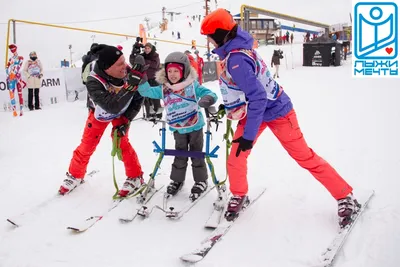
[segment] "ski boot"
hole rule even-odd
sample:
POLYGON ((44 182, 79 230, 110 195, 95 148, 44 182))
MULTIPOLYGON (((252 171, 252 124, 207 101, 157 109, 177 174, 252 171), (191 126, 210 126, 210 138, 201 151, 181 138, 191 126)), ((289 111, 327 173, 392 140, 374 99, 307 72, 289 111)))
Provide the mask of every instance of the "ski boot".
POLYGON ((167 187, 167 195, 172 196, 174 196, 180 191, 184 184, 184 182, 177 182, 172 180, 168 186, 167 187))
POLYGON ((191 193, 189 197, 191 201, 194 201, 199 197, 207 190, 208 186, 207 181, 204 181, 200 182, 196 182, 193 186, 191 190, 191 193))
POLYGON ((67 177, 68 178, 64 179, 63 183, 60 187, 59 192, 60 195, 64 195, 70 192, 76 188, 78 186, 84 182, 84 180, 82 179, 76 178, 74 177, 69 173, 67 171, 66 175, 67 177))
POLYGON ((361 206, 355 198, 354 198, 352 193, 351 193, 344 198, 337 200, 338 204, 338 208, 339 224, 340 228, 344 228, 345 227, 353 222, 354 215, 358 212, 361 207, 361 206))
POLYGON ((241 196, 235 195, 233 196, 232 196, 228 203, 227 209, 225 213, 225 219, 228 221, 233 221, 238 217, 241 210, 246 208, 246 207, 250 202, 247 196, 241 196))
POLYGON ((138 190, 144 183, 144 181, 142 177, 140 176, 141 177, 137 177, 131 178, 133 177, 128 177, 124 183, 123 186, 118 193, 119 197, 124 198, 138 190))

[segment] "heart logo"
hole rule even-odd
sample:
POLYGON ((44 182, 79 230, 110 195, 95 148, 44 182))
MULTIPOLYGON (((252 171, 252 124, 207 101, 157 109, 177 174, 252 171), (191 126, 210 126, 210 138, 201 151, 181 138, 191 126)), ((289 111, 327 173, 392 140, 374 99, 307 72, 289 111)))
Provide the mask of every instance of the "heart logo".
POLYGON ((392 54, 393 48, 390 48, 388 46, 385 50, 390 56, 391 52, 392 54))

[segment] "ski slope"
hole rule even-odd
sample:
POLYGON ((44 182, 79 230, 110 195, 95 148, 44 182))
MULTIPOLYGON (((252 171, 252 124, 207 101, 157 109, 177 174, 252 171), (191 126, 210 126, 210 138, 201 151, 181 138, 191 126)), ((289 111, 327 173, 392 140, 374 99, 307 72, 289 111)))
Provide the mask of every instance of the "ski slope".
MULTIPOLYGON (((42 111, 26 112, 23 117, 13 118, 10 113, 0 112, 3 129, 0 133, 0 267, 64 267, 163 266, 167 267, 188 266, 180 262, 179 257, 197 246, 210 232, 202 227, 211 212, 216 193, 212 192, 179 221, 170 221, 160 212, 154 211, 148 219, 135 221, 129 224, 121 224, 118 218, 133 211, 133 200, 124 202, 95 226, 83 234, 71 234, 65 228, 108 209, 113 194, 110 126, 106 131, 89 164, 88 170, 101 170, 74 192, 48 205, 28 216, 18 229, 6 222, 7 218, 29 209, 55 195, 68 168, 72 153, 80 141, 87 115, 84 101, 46 106, 42 111)), ((351 62, 340 67, 320 68, 302 67, 302 45, 280 46, 285 52, 279 81, 293 101, 301 128, 310 147, 332 164, 337 170, 355 189, 356 198, 370 189, 377 191, 367 210, 356 226, 338 259, 336 266, 345 267, 397 267, 400 260, 398 252, 400 248, 400 201, 398 197, 400 159, 398 155, 400 110, 397 103, 400 96, 397 81, 392 79, 351 79, 351 62)), ((198 266, 205 267, 250 266, 255 267, 294 267, 317 266, 320 254, 329 244, 337 231, 337 203, 311 175, 295 163, 267 128, 256 144, 249 159, 249 181, 250 193, 266 186, 267 191, 237 222, 228 234, 198 266)), ((152 141, 161 142, 157 126, 140 120, 132 123, 129 135, 146 175, 152 171, 158 155, 153 153, 152 141)), ((155 182, 159 185, 168 184, 172 158, 166 156, 155 182)), ((185 187, 175 201, 176 207, 188 197, 194 179, 189 168, 185 187)), ((225 150, 220 149, 219 158, 214 160, 217 176, 225 177, 225 150)), ((224 147, 222 140, 224 126, 220 125, 218 132, 213 128, 212 146, 217 145, 224 147)), ((116 161, 116 176, 120 187, 125 179, 123 163, 116 161)), ((269 64, 274 46, 259 48, 260 53, 269 64)), ((220 96, 217 81, 205 84, 220 96)), ((167 148, 174 148, 173 135, 167 132, 167 148)), ((160 195, 150 203, 162 205, 160 195)), ((169 51, 160 42, 159 51, 169 51)))
MULTIPOLYGON (((198 20, 194 21, 190 19, 186 18, 186 13, 181 15, 175 15, 173 22, 169 22, 168 29, 161 33, 159 28, 154 28, 147 32, 150 36, 147 35, 147 42, 149 42, 156 46, 157 52, 159 54, 161 63, 163 63, 167 55, 172 52, 179 51, 183 52, 187 50, 194 52, 191 48, 191 44, 192 40, 195 40, 197 46, 206 46, 207 41, 205 36, 200 34, 200 23, 198 20), (177 32, 181 32, 181 39, 177 39, 177 32), (192 27, 188 26, 191 21, 192 27), (174 31, 174 37, 172 34, 174 31)), ((132 50, 132 47, 136 41, 136 38, 131 38, 126 41, 119 43, 111 44, 116 46, 121 44, 127 63, 132 50)), ((203 47, 197 47, 201 55, 205 55, 207 53, 207 49, 203 47)), ((78 67, 82 66, 82 61, 80 60, 74 63, 78 67)))

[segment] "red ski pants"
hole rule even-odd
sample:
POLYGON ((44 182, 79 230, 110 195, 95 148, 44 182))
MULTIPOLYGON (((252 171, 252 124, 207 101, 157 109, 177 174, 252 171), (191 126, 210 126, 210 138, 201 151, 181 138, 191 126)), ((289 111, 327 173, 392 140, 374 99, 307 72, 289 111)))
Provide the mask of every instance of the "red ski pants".
MULTIPOLYGON (((82 138, 81 143, 75 150, 73 153, 73 157, 70 163, 69 172, 75 178, 83 179, 91 156, 94 152, 105 130, 109 124, 109 122, 101 122, 95 119, 93 112, 90 112, 87 120, 82 138)), ((126 176, 129 177, 140 177, 143 173, 136 153, 128 140, 128 131, 125 136, 121 137, 120 147, 122 151, 122 156, 125 168, 126 176)), ((122 116, 111 121, 113 127, 128 123, 128 120, 122 116)))
MULTIPOLYGON (((260 127, 255 141, 253 145, 256 143, 257 139, 268 126, 291 157, 302 167, 310 172, 330 193, 336 199, 343 198, 352 192, 352 188, 335 170, 331 165, 309 148, 304 138, 299 126, 295 111, 292 110, 285 116, 269 122, 263 122, 260 127)), ((242 151, 237 158, 236 153, 239 143, 233 143, 231 149, 228 159, 228 172, 231 192, 235 195, 246 195, 248 191, 247 172, 247 158, 252 150, 242 151)), ((243 135, 246 118, 239 122, 233 139, 237 139, 243 135)))
POLYGON ((203 82, 202 74, 202 70, 198 70, 198 81, 201 86, 203 82))

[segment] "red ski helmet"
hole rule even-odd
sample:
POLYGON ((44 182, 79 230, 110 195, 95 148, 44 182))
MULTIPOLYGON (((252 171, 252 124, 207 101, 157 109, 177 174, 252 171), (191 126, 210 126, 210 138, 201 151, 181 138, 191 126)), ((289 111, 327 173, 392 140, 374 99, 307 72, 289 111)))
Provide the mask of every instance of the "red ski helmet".
POLYGON ((217 29, 228 31, 228 32, 232 30, 236 24, 232 16, 226 9, 220 8, 219 8, 207 15, 203 20, 201 24, 201 34, 204 35, 211 35, 215 33, 217 29))
POLYGON ((18 47, 14 44, 11 44, 8 46, 12 53, 16 52, 17 48, 18 47))

